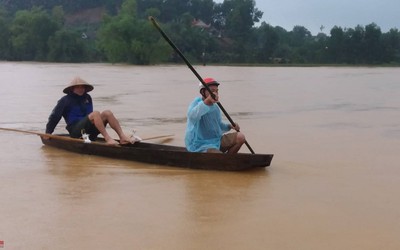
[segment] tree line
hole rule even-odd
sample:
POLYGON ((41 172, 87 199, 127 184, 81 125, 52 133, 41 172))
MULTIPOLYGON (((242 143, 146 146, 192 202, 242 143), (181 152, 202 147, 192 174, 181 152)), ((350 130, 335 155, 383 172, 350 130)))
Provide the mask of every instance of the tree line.
POLYGON ((372 23, 365 26, 359 25, 353 28, 333 27, 328 34, 321 32, 314 36, 306 27, 299 25, 288 31, 279 26, 272 26, 264 21, 256 27, 264 14, 256 8, 255 0, 225 0, 221 3, 216 3, 212 0, 83 0, 72 1, 57 0, 0 0, 0 60, 23 61, 76 62, 100 62, 143 64, 169 63, 181 61, 148 20, 148 16, 154 16, 171 39, 190 61, 195 63, 268 64, 278 63, 293 64, 364 64, 375 65, 400 63, 400 31, 395 27, 384 34, 376 23, 372 23), (106 13, 98 23, 80 23, 72 25, 66 21, 69 15, 83 9, 102 7, 106 13))

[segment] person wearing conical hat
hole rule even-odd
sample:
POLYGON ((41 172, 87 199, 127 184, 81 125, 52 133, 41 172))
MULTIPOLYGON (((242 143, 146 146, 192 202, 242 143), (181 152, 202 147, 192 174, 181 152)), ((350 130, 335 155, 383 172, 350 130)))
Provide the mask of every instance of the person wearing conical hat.
POLYGON ((101 112, 93 110, 93 104, 92 99, 88 92, 92 91, 95 87, 79 77, 75 77, 62 91, 66 94, 57 103, 50 114, 46 128, 46 134, 52 134, 62 117, 63 117, 67 125, 66 128, 72 138, 80 138, 83 133, 89 134, 90 140, 95 140, 99 134, 103 135, 105 141, 109 144, 118 144, 118 142, 111 137, 106 130, 107 123, 118 135, 120 140, 119 144, 126 144, 135 142, 123 132, 119 123, 112 111, 108 110, 101 112))
POLYGON ((245 137, 243 133, 239 132, 240 128, 237 122, 234 127, 230 124, 222 121, 221 112, 217 104, 219 98, 218 91, 219 82, 212 78, 205 78, 203 81, 214 95, 214 98, 201 82, 199 85, 201 97, 196 97, 189 106, 187 114, 187 123, 185 137, 185 144, 188 151, 193 152, 226 153, 237 153, 245 142, 245 137), (227 133, 232 129, 236 130, 235 132, 227 133))

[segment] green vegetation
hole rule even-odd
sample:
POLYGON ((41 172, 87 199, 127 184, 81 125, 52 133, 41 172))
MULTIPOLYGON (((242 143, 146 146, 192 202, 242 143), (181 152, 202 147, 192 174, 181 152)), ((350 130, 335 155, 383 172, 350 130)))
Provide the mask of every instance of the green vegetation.
POLYGON ((263 14, 256 8, 254 0, 226 0, 222 3, 216 3, 212 0, 78 0, 74 1, 56 0, 0 0, 0 60, 25 61, 74 62, 92 62, 107 61, 112 63, 149 64, 182 62, 148 20, 148 16, 154 16, 177 46, 192 63, 267 64, 312 65, 318 64, 335 65, 361 64, 368 65, 398 65, 400 61, 400 31, 394 28, 384 34, 376 23, 352 28, 333 27, 328 34, 321 32, 314 37, 304 26, 295 26, 290 32, 278 26, 274 27, 264 22, 257 26, 263 14))

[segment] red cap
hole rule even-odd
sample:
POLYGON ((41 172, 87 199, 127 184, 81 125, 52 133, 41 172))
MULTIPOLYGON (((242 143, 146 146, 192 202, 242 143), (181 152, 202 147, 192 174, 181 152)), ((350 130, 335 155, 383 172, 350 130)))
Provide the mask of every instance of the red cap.
MULTIPOLYGON (((220 84, 213 78, 204 78, 203 81, 207 86, 215 85, 217 86, 220 84)), ((200 89, 205 88, 203 84, 200 81, 199 87, 200 89)))

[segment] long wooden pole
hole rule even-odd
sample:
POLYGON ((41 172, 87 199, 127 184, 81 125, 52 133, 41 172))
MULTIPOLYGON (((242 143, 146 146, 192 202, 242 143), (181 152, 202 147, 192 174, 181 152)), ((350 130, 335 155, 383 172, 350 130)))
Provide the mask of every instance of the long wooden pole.
POLYGON ((37 135, 43 137, 51 138, 60 139, 68 141, 80 142, 84 142, 83 139, 74 138, 70 137, 57 135, 49 134, 38 132, 22 130, 18 129, 6 128, 0 128, 0 130, 14 132, 29 134, 37 135))
MULTIPOLYGON (((154 17, 150 16, 149 19, 164 38, 169 44, 179 55, 185 62, 186 64, 189 68, 203 85, 210 94, 215 101, 215 96, 199 74, 197 72, 190 63, 185 57, 182 53, 177 47, 169 38, 166 34, 161 28, 157 22, 154 17)), ((233 127, 235 127, 235 123, 227 112, 219 101, 217 104, 221 110, 227 118, 233 127)), ((249 144, 246 139, 245 143, 248 148, 252 154, 256 154, 255 153, 249 144)))
MULTIPOLYGON (((9 128, 1 128, 0 126, 0 130, 14 132, 29 134, 37 135, 41 137, 58 139, 66 141, 77 142, 85 143, 83 139, 73 138, 68 136, 64 136, 49 134, 31 131, 22 130, 9 128)), ((175 136, 171 134, 169 135, 164 135, 149 137, 140 139, 143 140, 141 141, 156 139, 165 138, 169 138, 175 136)), ((93 141, 90 143, 105 145, 116 146, 114 145, 93 141)))

